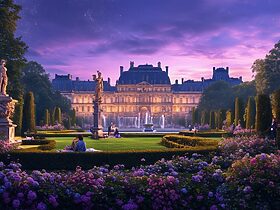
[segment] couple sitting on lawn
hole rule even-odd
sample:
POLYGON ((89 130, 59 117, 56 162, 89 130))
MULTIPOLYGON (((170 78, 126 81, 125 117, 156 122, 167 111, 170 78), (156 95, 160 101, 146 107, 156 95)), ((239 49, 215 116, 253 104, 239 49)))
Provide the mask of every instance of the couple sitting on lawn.
POLYGON ((77 137, 72 140, 72 144, 70 146, 66 146, 65 149, 66 150, 70 150, 78 152, 85 152, 86 150, 86 145, 84 141, 83 142, 83 137, 82 135, 78 135, 77 137))

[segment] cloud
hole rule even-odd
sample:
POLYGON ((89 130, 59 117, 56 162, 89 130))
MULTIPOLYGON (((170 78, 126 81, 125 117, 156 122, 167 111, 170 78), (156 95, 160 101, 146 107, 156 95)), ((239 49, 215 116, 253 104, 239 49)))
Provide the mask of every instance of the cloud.
POLYGON ((213 63, 223 65, 234 66, 238 63, 238 68, 244 70, 249 69, 254 60, 260 57, 264 57, 267 52, 280 37, 280 15, 279 11, 280 1, 274 0, 257 0, 253 1, 227 0, 222 1, 216 0, 199 0, 193 1, 179 0, 175 1, 163 0, 143 0, 139 1, 123 0, 34 0, 15 0, 23 9, 21 13, 22 18, 19 22, 17 32, 29 46, 28 58, 35 59, 45 66, 54 65, 63 70, 75 73, 78 65, 85 73, 89 73, 84 69, 94 66, 103 66, 115 70, 123 62, 131 59, 146 63, 150 60, 161 60, 170 66, 174 65, 174 76, 183 66, 194 73, 183 73, 187 76, 194 75, 204 69, 211 69, 213 63))

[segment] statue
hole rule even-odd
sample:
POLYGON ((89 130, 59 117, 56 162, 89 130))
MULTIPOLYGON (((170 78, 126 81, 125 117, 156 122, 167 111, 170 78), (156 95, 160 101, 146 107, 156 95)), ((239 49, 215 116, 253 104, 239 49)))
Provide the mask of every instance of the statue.
POLYGON ((100 71, 97 71, 97 78, 96 75, 93 75, 93 79, 95 82, 95 95, 93 103, 94 107, 93 120, 93 127, 90 129, 93 135, 92 136, 93 139, 97 139, 102 138, 104 137, 103 130, 101 123, 102 122, 101 117, 101 113, 102 111, 100 107, 102 101, 103 85, 103 79, 100 71))
POLYGON ((1 94, 6 96, 7 95, 6 93, 7 83, 8 85, 7 69, 5 66, 6 65, 6 61, 5 60, 1 60, 1 64, 0 79, 0 86, 1 94))
POLYGON ((103 85, 103 79, 101 75, 101 72, 99 71, 97 71, 98 76, 96 78, 96 75, 93 75, 93 79, 96 83, 95 94, 95 101, 96 101, 100 104, 102 101, 103 85))

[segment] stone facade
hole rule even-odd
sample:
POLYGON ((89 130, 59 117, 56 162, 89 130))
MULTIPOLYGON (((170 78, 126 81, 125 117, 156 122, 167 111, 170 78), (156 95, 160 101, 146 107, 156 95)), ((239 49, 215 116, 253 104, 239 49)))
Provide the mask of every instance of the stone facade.
MULTIPOLYGON (((135 67, 132 61, 128 70, 124 71, 122 65, 120 68, 120 76, 115 86, 111 86, 109 77, 104 83, 104 87, 103 100, 101 106, 102 111, 103 126, 108 126, 112 121, 120 127, 142 128, 144 123, 153 123, 155 127, 175 127, 180 124, 179 121, 189 116, 192 108, 197 106, 203 91, 202 81, 196 83, 196 88, 186 87, 189 83, 182 80, 182 85, 177 81, 172 86, 168 74, 168 66, 162 71, 160 61, 157 67, 148 64, 135 67)), ((77 116, 83 118, 85 122, 90 124, 92 122, 94 89, 95 85, 94 81, 81 81, 77 78, 73 81, 70 75, 56 75, 56 77, 52 82, 54 88, 71 100, 72 107, 76 110, 77 116)))

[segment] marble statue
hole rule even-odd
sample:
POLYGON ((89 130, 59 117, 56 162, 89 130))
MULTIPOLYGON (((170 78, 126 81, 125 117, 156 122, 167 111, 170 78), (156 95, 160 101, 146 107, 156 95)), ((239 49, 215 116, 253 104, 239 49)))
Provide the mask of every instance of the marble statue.
POLYGON ((96 83, 95 97, 95 101, 98 101, 96 102, 101 103, 102 101, 103 85, 103 79, 100 71, 97 71, 97 76, 98 74, 97 78, 96 75, 93 75, 93 78, 96 83))
POLYGON ((6 61, 5 60, 1 60, 1 64, 0 79, 0 86, 1 94, 6 96, 7 95, 6 90, 8 82, 7 72, 7 68, 5 67, 6 63, 6 61))

